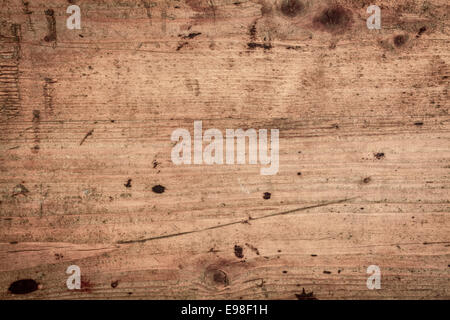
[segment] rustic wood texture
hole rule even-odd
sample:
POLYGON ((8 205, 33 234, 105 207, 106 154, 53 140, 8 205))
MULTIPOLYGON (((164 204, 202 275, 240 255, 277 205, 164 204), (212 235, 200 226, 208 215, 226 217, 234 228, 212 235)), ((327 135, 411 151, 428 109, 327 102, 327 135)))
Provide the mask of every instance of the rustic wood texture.
POLYGON ((362 0, 313 1, 181 0, 177 1, 123 0, 109 1, 1 0, 0 17, 0 299, 242 299, 295 299, 304 290, 318 299, 450 299, 449 141, 450 7, 447 0, 388 1, 362 0), (173 144, 169 136, 177 127, 193 131, 193 120, 202 120, 204 129, 280 128, 280 169, 277 175, 261 176, 259 165, 173 165, 170 155, 173 144), (66 286, 66 268, 74 263, 82 269, 82 290, 69 291, 66 286), (10 294, 9 284, 21 279, 34 279, 40 289, 25 295, 10 294), (382 30, 368 30, 366 7, 374 3, 382 8, 382 30), (82 30, 66 29, 67 8, 72 2, 80 6, 82 30), (379 265, 382 276, 381 290, 367 290, 367 266, 379 265), (153 185, 165 186, 164 194, 152 191, 153 185), (334 8, 335 17, 324 15, 326 8, 334 8), (271 194, 270 200, 262 198, 265 191, 271 194))

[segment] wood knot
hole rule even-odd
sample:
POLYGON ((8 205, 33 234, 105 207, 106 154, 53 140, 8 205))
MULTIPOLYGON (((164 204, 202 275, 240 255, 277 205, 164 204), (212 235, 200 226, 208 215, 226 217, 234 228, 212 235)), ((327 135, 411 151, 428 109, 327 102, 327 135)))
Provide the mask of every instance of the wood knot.
POLYGON ((283 0, 282 5, 281 3, 280 11, 286 16, 291 18, 295 17, 301 13, 302 13, 305 7, 303 3, 299 0, 283 0))
POLYGON ((343 7, 339 5, 336 5, 326 8, 318 15, 314 19, 314 24, 317 28, 322 29, 322 28, 329 32, 334 32, 343 31, 344 29, 348 29, 351 25, 353 21, 352 17, 352 13, 350 10, 343 7))
POLYGON ((205 281, 212 286, 219 287, 224 287, 229 285, 229 279, 227 273, 224 271, 215 267, 210 267, 206 270, 205 275, 205 281))

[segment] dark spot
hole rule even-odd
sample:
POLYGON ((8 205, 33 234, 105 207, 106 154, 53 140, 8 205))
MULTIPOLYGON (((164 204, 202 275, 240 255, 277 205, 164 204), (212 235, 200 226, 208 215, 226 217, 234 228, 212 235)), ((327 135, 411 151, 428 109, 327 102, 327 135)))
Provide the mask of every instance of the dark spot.
POLYGON ((213 274, 213 281, 218 284, 220 284, 226 286, 229 284, 229 280, 227 274, 221 270, 215 270, 213 274))
POLYGON ((266 191, 263 195, 263 199, 267 200, 271 198, 271 193, 267 192, 266 191))
POLYGON ((38 122, 40 119, 40 110, 33 110, 33 122, 38 122))
POLYGON ((417 126, 422 126, 424 123, 420 121, 416 122, 413 124, 417 126))
POLYGON ((283 274, 287 274, 289 272, 285 270, 282 271, 283 274))
POLYGON ((317 257, 317 254, 311 254, 312 257, 317 257))
POLYGON ((272 49, 272 45, 270 43, 268 44, 263 44, 252 42, 248 42, 247 45, 249 49, 262 48, 265 50, 269 50, 272 49))
POLYGON ((394 37, 394 43, 397 47, 401 47, 402 46, 407 42, 408 38, 408 37, 409 36, 401 34, 403 35, 398 35, 394 37))
POLYGON ((326 270, 324 270, 323 273, 326 274, 331 274, 331 272, 326 270))
POLYGON ((301 172, 297 172, 297 175, 300 176, 303 174, 301 172))
POLYGON ((127 188, 131 188, 133 186, 131 185, 132 179, 128 179, 126 184, 123 185, 127 188))
POLYGON ((342 31, 344 29, 349 27, 352 23, 352 15, 351 11, 339 5, 337 5, 324 9, 319 15, 315 17, 313 22, 316 26, 321 27, 330 32, 338 31, 342 31))
POLYGON ((155 160, 151 163, 153 164, 153 168, 156 169, 160 163, 155 160))
POLYGON ((312 291, 307 293, 303 287, 301 294, 295 294, 298 300, 318 300, 314 295, 312 291))
POLYGON ((13 241, 9 242, 11 245, 19 244, 18 243, 18 241, 13 241))
POLYGON ((35 280, 29 279, 22 279, 24 280, 19 280, 12 283, 9 288, 8 291, 12 293, 13 294, 27 294, 35 291, 38 290, 38 284, 35 280))
POLYGON ((426 33, 427 28, 424 26, 420 28, 416 36, 418 39, 425 31, 426 33))
POLYGON ((118 280, 113 282, 112 281, 111 286, 112 288, 116 288, 118 285, 119 281, 118 280))
POLYGON ((153 192, 156 193, 160 194, 164 193, 166 188, 165 187, 160 185, 155 185, 157 186, 153 186, 152 189, 153 192))
POLYGON ((381 159, 385 157, 385 154, 383 153, 374 153, 374 157, 377 159, 381 159))
POLYGON ((283 1, 280 8, 282 13, 286 16, 291 17, 291 18, 296 16, 301 13, 304 9, 304 4, 299 0, 283 0, 283 1))
POLYGON ((363 179, 363 183, 367 184, 371 182, 371 178, 369 177, 367 177, 363 179))
POLYGON ((244 257, 243 252, 243 248, 241 246, 237 245, 235 245, 234 248, 234 253, 237 258, 242 258, 244 257))

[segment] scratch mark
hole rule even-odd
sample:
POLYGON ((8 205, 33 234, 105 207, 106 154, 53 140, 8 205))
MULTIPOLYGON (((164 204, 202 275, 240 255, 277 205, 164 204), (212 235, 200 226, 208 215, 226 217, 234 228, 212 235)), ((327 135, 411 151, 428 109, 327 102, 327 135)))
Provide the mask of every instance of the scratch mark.
POLYGON ((84 143, 87 138, 93 134, 94 130, 93 128, 92 130, 91 130, 87 133, 86 134, 82 140, 81 139, 80 146, 84 143))
MULTIPOLYGON (((240 221, 229 222, 231 223, 222 224, 202 229, 188 231, 166 235, 159 236, 148 238, 136 240, 125 240, 116 242, 119 244, 123 244, 142 243, 155 240, 170 238, 207 231, 217 229, 248 222, 247 220, 238 220, 240 221)), ((356 197, 352 198, 349 198, 333 201, 323 203, 315 205, 303 207, 298 208, 286 211, 274 213, 254 218, 249 218, 252 220, 259 220, 279 216, 291 214, 310 209, 328 206, 330 205, 337 204, 349 201, 358 198, 356 197)))

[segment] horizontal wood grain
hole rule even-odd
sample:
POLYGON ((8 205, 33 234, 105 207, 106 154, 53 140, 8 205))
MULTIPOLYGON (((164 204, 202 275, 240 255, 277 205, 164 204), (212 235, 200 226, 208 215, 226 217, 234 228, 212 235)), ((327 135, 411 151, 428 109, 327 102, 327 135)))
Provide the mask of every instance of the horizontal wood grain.
POLYGON ((450 299, 450 223, 449 219, 450 157, 449 77, 450 71, 449 3, 445 0, 391 1, 341 0, 302 0, 290 2, 262 0, 79 1, 5 0, 0 11, 0 299, 293 299, 304 290, 318 299, 450 299), (280 169, 277 175, 261 176, 260 165, 173 165, 171 133, 179 127, 192 131, 196 120, 202 120, 204 129, 280 129, 280 169), (40 289, 23 296, 8 293, 9 284, 21 279, 35 279, 40 289), (81 268, 83 289, 72 291, 66 288, 66 268, 73 263, 81 268), (368 30, 366 7, 374 3, 382 8, 382 30, 368 30), (81 6, 82 30, 66 29, 68 2, 81 6), (379 265, 382 275, 382 290, 367 290, 368 265, 379 265), (336 24, 323 19, 324 9, 341 8, 336 24), (157 184, 165 187, 163 194, 152 191, 157 184), (234 251, 242 247, 242 257, 234 251))

